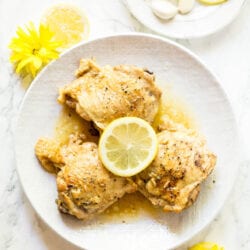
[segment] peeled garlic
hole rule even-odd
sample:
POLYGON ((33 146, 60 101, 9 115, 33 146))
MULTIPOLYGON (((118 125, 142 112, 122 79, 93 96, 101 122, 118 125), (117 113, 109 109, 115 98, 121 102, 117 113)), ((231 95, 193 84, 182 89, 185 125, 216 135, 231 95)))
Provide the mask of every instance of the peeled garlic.
POLYGON ((165 0, 152 0, 151 7, 154 14, 160 18, 165 20, 173 18, 177 13, 178 11, 177 7, 173 4, 172 3, 165 0))
POLYGON ((190 12, 193 8, 194 6, 195 0, 179 0, 178 5, 179 12, 182 14, 186 14, 190 12))

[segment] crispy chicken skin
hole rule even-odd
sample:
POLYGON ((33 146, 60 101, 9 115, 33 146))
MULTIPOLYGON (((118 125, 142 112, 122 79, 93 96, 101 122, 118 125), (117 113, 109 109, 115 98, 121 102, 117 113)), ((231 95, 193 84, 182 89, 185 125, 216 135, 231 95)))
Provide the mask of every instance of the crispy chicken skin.
POLYGON ((179 212, 193 204, 199 193, 200 189, 200 185, 212 171, 216 163, 216 156, 207 149, 205 143, 206 143, 204 139, 191 130, 186 129, 179 124, 177 124, 175 128, 173 121, 167 121, 166 116, 165 123, 159 126, 160 130, 169 126, 169 130, 165 130, 157 134, 159 144, 157 156, 149 167, 134 178, 140 192, 151 201, 153 205, 161 207, 166 211, 179 212))
POLYGON ((77 79, 60 89, 58 100, 60 103, 65 104, 74 109, 84 119, 88 121, 93 121, 99 129, 103 129, 113 120, 120 117, 129 116, 135 116, 144 119, 150 123, 152 123, 158 110, 161 92, 154 83, 155 78, 153 73, 134 66, 120 65, 112 67, 110 66, 99 67, 95 62, 89 59, 81 59, 79 68, 76 73, 77 79))
POLYGON ((60 170, 57 175, 57 182, 58 196, 57 203, 58 207, 61 212, 70 214, 80 219, 87 219, 102 212, 120 198, 126 193, 130 193, 136 191, 136 185, 131 180, 113 175, 103 166, 98 156, 98 149, 96 143, 90 142, 85 142, 78 136, 72 136, 69 144, 60 148, 53 146, 58 144, 53 140, 45 139, 39 140, 36 146, 36 152, 40 152, 38 158, 43 166, 47 169, 47 162, 43 159, 49 159, 50 165, 58 163, 57 159, 60 159, 60 170), (41 148, 45 148, 48 146, 47 150, 41 150, 41 148))

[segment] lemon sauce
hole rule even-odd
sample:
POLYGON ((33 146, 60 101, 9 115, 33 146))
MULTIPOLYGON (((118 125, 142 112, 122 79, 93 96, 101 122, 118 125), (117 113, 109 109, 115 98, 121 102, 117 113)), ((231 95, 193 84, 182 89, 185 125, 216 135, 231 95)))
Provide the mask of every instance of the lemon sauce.
POLYGON ((63 106, 62 110, 56 122, 56 124, 54 132, 54 138, 63 145, 68 143, 70 134, 84 134, 86 137, 86 141, 94 142, 98 143, 99 137, 99 132, 94 128, 93 123, 89 122, 88 122, 83 119, 72 109, 66 106, 63 106))
POLYGON ((152 218, 157 218, 160 209, 159 208, 155 208, 144 196, 138 192, 131 194, 127 194, 115 203, 112 205, 99 216, 99 221, 102 223, 111 222, 124 223, 132 221, 138 219, 141 214, 148 216, 152 218))
POLYGON ((189 129, 194 129, 195 131, 198 127, 198 126, 197 122, 193 113, 186 102, 182 99, 174 94, 170 88, 166 90, 163 93, 159 109, 154 121, 153 124, 154 129, 156 130, 157 126, 158 126, 162 116, 167 115, 173 121, 181 124, 185 127, 189 129))

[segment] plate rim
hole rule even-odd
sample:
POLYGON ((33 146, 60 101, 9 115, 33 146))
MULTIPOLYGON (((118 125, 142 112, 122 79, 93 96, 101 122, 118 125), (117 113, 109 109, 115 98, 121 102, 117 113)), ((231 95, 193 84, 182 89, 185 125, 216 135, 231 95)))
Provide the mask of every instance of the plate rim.
POLYGON ((201 33, 202 34, 195 35, 189 34, 191 35, 181 35, 183 34, 176 35, 167 32, 163 33, 160 29, 155 29, 146 24, 143 19, 137 16, 134 11, 131 7, 129 3, 130 1, 134 1, 132 0, 123 0, 128 10, 133 16, 137 21, 145 27, 158 34, 158 35, 162 35, 169 38, 176 39, 182 39, 180 40, 189 39, 197 39, 207 37, 212 35, 221 31, 225 28, 229 26, 237 17, 246 1, 247 0, 236 0, 241 2, 238 9, 235 11, 234 15, 231 16, 228 22, 221 25, 216 26, 216 27, 213 31, 201 33))
MULTIPOLYGON (((93 42, 120 37, 135 37, 148 38, 160 41, 171 45, 184 52, 203 67, 211 76, 220 90, 227 103, 232 115, 232 119, 234 130, 236 136, 235 141, 235 145, 239 149, 240 143, 240 139, 238 125, 236 119, 235 113, 229 98, 222 85, 219 79, 207 65, 193 52, 182 45, 167 38, 156 35, 144 33, 132 32, 126 33, 121 33, 113 35, 101 36, 97 38, 90 39, 88 42, 84 41, 72 47, 61 54, 59 58, 70 53, 74 49, 85 45, 93 42)), ((23 107, 26 100, 33 87, 36 83, 41 77, 47 69, 51 67, 58 60, 53 60, 41 70, 37 76, 32 82, 30 86, 26 92, 20 105, 16 121, 14 125, 14 151, 16 167, 18 178, 21 185, 23 191, 28 201, 36 213, 43 222, 54 232, 63 239, 69 242, 73 245, 78 247, 81 249, 85 249, 83 246, 73 241, 70 237, 66 236, 57 230, 52 227, 49 223, 45 217, 36 210, 32 200, 29 196, 29 193, 22 180, 21 171, 19 161, 17 157, 16 158, 18 145, 17 139, 18 135, 16 131, 18 131, 17 129, 22 112, 23 107)), ((203 224, 195 230, 194 230, 188 235, 171 247, 173 249, 181 246, 186 243, 207 228, 212 222, 222 209, 232 190, 236 179, 236 174, 232 179, 232 183, 230 187, 222 200, 221 204, 217 208, 209 219, 205 220, 203 224)), ((240 165, 240 161, 237 161, 235 168, 236 171, 240 165)))

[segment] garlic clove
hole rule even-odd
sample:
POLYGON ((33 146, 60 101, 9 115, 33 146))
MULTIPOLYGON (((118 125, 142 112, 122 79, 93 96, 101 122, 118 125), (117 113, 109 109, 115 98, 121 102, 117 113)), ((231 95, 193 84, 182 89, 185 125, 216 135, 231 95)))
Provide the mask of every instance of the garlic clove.
POLYGON ((173 18, 178 12, 178 8, 173 4, 172 3, 165 0, 152 0, 151 7, 154 14, 158 17, 162 19, 167 20, 173 18))
POLYGON ((178 5, 179 12, 182 14, 186 14, 190 12, 193 8, 195 3, 195 0, 179 0, 178 5))

